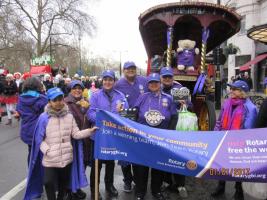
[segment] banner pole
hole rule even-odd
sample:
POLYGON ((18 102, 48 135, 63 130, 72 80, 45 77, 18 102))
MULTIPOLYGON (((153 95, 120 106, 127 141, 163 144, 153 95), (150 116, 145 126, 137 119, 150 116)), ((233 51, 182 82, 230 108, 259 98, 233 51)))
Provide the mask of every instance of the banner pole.
POLYGON ((99 169, 99 161, 97 158, 95 161, 95 192, 94 190, 95 194, 95 200, 98 200, 99 198, 98 194, 99 196, 99 186, 98 181, 99 183, 98 177, 99 171, 98 173, 99 169))

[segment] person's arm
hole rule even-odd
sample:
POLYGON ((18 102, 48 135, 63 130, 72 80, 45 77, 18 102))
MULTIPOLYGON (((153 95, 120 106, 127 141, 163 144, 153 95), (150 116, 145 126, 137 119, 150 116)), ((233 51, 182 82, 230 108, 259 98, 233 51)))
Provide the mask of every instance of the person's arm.
POLYGON ((73 138, 76 139, 82 139, 93 135, 97 129, 97 127, 90 128, 86 129, 80 131, 75 120, 74 119, 73 117, 72 124, 72 131, 71 133, 73 138))
POLYGON ((43 140, 40 146, 40 148, 41 152, 45 155, 47 155, 47 154, 50 149, 49 145, 44 141, 43 140))
POLYGON ((256 126, 254 127, 258 128, 262 128, 267 127, 267 97, 263 102, 259 110, 258 117, 257 115, 256 126))

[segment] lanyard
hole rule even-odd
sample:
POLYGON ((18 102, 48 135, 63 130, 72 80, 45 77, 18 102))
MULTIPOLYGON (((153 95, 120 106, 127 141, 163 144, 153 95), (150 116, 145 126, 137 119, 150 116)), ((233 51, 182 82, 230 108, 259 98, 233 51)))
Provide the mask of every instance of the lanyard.
MULTIPOLYGON (((160 92, 159 95, 158 108, 159 108, 161 104, 160 105, 162 95, 161 94, 160 92)), ((150 107, 151 103, 151 95, 149 98, 149 112, 151 109, 150 107)))

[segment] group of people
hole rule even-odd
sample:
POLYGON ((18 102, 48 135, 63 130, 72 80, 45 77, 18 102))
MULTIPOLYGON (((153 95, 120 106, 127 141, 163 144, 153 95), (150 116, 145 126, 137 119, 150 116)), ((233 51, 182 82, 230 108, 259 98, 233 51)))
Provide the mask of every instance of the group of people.
MULTIPOLYGON (((22 92, 19 96, 16 111, 21 120, 20 134, 22 141, 28 145, 28 179, 25 200, 34 199, 42 194, 44 185, 48 200, 84 199, 87 195, 82 190, 88 183, 85 173, 85 168, 91 166, 90 179, 91 199, 95 199, 95 183, 94 136, 97 129, 96 125, 96 112, 101 109, 118 114, 125 108, 135 108, 138 112, 136 122, 155 128, 174 130, 179 119, 178 111, 183 104, 194 110, 192 103, 184 100, 174 102, 170 94, 173 88, 182 88, 181 84, 175 81, 172 69, 168 67, 161 68, 160 73, 152 73, 147 77, 137 76, 137 67, 134 62, 126 62, 123 66, 123 77, 116 82, 115 73, 111 70, 107 70, 102 73, 102 88, 92 92, 89 97, 84 95, 85 85, 81 80, 76 79, 70 80, 67 86, 69 92, 65 93, 58 87, 52 87, 45 91, 42 83, 38 79, 33 77, 25 80, 22 87, 22 92), (161 116, 155 120, 154 114, 161 116)), ((267 101, 263 104, 263 108, 258 114, 256 106, 251 102, 247 95, 249 88, 248 84, 242 79, 227 85, 231 88, 229 99, 225 100, 214 130, 228 130, 245 129, 266 126, 266 117, 267 101)), ((160 200, 167 199, 162 190, 163 181, 168 183, 170 187, 178 191, 181 197, 186 198, 188 194, 185 185, 185 176, 167 173, 156 169, 150 169, 146 166, 120 161, 124 184, 123 188, 124 192, 132 192, 134 182, 136 200, 144 200, 146 194, 149 174, 151 170, 151 192, 155 199, 160 200)), ((105 164, 105 174, 104 178, 106 193, 112 197, 118 196, 118 191, 114 185, 114 176, 115 160, 99 160, 98 179, 99 181, 102 165, 105 164)), ((237 181, 236 186, 235 200, 240 200, 244 199, 241 183, 237 181)), ((225 182, 220 181, 217 188, 211 195, 216 197, 224 193, 225 187, 225 182)), ((97 199, 102 199, 100 192, 97 199)))
MULTIPOLYGON (((32 76, 28 73, 21 74, 20 72, 16 72, 13 74, 9 73, 0 75, 0 124, 2 120, 3 113, 7 112, 8 121, 4 124, 8 125, 12 125, 12 115, 16 110, 16 105, 18 101, 18 96, 23 93, 22 88, 23 83, 26 79, 32 76)), ((42 84, 41 92, 43 93, 51 88, 55 87, 59 87, 63 92, 66 97, 70 91, 68 86, 72 79, 68 77, 63 77, 60 73, 53 78, 50 74, 43 74, 45 75, 39 78, 42 84)), ((74 74, 73 80, 78 78, 83 84, 85 88, 84 95, 90 95, 91 89, 93 89, 101 87, 101 80, 95 78, 93 79, 88 76, 81 76, 81 78, 78 74, 74 74)))

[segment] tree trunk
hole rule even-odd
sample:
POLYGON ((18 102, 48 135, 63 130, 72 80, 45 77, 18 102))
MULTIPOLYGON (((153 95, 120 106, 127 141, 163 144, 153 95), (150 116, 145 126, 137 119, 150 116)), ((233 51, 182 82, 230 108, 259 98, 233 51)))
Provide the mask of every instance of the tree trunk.
POLYGON ((42 0, 38 0, 38 22, 37 37, 38 41, 37 42, 37 54, 38 58, 40 55, 41 57, 43 53, 42 50, 42 17, 43 13, 42 0))

